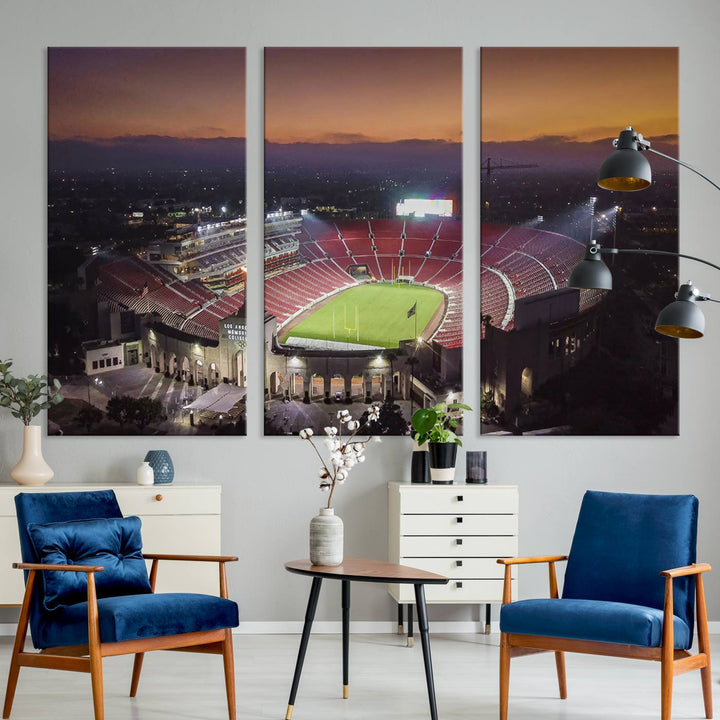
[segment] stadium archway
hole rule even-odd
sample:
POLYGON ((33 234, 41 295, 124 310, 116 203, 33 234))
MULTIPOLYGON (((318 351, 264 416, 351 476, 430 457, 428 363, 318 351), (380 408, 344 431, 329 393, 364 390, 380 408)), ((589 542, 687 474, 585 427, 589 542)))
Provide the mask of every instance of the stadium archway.
POLYGON ((529 367, 525 367, 522 372, 521 377, 521 392, 524 396, 528 398, 532 397, 533 391, 533 370, 529 367))
POLYGON ((167 369, 171 376, 175 376, 177 372, 177 357, 175 353, 171 353, 169 357, 168 365, 167 369))
POLYGON ((246 382, 245 373, 245 355, 243 350, 238 350, 235 355, 234 360, 234 380, 239 387, 244 387, 246 382))
POLYGON ((158 368, 158 349, 154 344, 150 344, 150 367, 154 369, 158 368))
POLYGON ((188 358, 185 355, 182 360, 182 376, 183 380, 188 380, 190 376, 190 363, 188 358))
POLYGON ((161 351, 158 356, 158 365, 160 372, 165 372, 166 368, 166 356, 165 351, 161 351))

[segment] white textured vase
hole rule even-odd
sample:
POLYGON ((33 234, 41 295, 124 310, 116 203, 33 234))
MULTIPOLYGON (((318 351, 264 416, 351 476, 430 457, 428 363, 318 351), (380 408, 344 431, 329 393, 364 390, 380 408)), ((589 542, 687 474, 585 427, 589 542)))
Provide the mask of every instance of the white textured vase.
POLYGON ((154 471, 148 461, 143 461, 137 470, 136 476, 137 484, 145 486, 146 485, 154 485, 154 471))
POLYGON ((309 541, 310 557, 312 565, 336 566, 341 564, 343 560, 343 522, 339 517, 335 516, 333 508, 321 508, 318 515, 311 520, 309 541))
POLYGON ((53 478, 54 473, 42 456, 41 446, 42 428, 37 425, 25 425, 23 436, 23 452, 19 462, 10 470, 10 475, 18 484, 28 486, 40 486, 45 484, 53 478))

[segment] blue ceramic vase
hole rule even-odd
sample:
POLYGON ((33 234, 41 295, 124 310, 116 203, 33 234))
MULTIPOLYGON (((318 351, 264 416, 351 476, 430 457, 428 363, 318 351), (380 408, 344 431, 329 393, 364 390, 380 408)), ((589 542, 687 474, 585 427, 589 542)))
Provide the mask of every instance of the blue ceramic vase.
POLYGON ((145 457, 145 461, 149 463, 154 473, 154 484, 168 484, 173 482, 174 476, 174 467, 170 456, 168 452, 164 450, 149 450, 145 457))

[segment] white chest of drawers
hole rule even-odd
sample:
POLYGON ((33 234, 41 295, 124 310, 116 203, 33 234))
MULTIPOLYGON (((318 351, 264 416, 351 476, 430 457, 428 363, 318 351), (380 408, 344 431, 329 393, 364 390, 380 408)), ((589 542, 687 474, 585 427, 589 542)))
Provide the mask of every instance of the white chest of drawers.
MULTIPOLYGON (((388 486, 389 561, 441 574, 451 578, 447 585, 426 587, 427 603, 483 604, 488 605, 502 602, 503 568, 496 563, 497 558, 518 556, 518 488, 514 486, 455 484, 450 485, 417 484, 390 482, 388 486)), ((400 605, 414 603, 413 587, 398 585, 388 585, 389 593, 400 605)))
MULTIPOLYGON (((138 515, 142 521, 143 548, 146 552, 184 554, 217 555, 221 553, 221 487, 217 485, 186 485, 176 484, 147 486, 127 485, 113 486, 84 484, 72 486, 60 486, 51 484, 41 487, 23 487, 16 485, 0 485, 0 606, 21 604, 24 590, 22 572, 12 569, 12 563, 21 561, 14 497, 21 492, 71 492, 110 489, 114 490, 123 515, 138 515)), ((200 563, 160 561, 156 590, 160 592, 192 592, 217 594, 219 586, 217 567, 211 563, 200 563)))

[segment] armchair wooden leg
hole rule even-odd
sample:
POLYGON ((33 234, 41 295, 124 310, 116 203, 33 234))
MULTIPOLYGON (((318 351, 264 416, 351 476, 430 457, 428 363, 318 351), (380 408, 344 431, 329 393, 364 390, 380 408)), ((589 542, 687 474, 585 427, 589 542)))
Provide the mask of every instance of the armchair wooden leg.
POLYGON ((6 719, 10 717, 15 692, 18 680, 20 667, 19 662, 19 654, 24 651, 25 642, 29 620, 29 615, 30 603, 33 590, 35 575, 35 571, 30 571, 28 575, 23 602, 19 618, 14 645, 12 653, 2 717, 6 719))
POLYGON ((555 657, 559 689, 560 699, 567 699, 566 671, 565 670, 565 652, 555 652, 555 657))
POLYGON ((499 716, 500 720, 507 720, 508 708, 509 683, 510 669, 510 649, 507 634, 501 632, 500 649, 499 686, 499 716))
POLYGON ((234 659, 232 640, 232 631, 228 628, 225 632, 225 638, 222 645, 222 650, 225 678, 229 720, 236 720, 236 703, 235 682, 234 659))
POLYGON ((144 653, 135 653, 134 660, 130 693, 130 697, 136 697, 142 667, 144 658, 144 653))
POLYGON ((700 653, 704 653, 706 657, 706 665, 700 669, 704 704, 706 718, 713 718, 712 695, 711 664, 709 639, 707 621, 707 613, 705 599, 703 578, 702 574, 698 574, 696 581, 696 599, 697 619, 698 641, 698 649, 700 653))
POLYGON ((88 625, 90 668, 94 713, 95 720, 104 720, 103 674, 98 609, 94 573, 88 573, 88 625))

